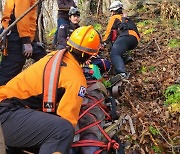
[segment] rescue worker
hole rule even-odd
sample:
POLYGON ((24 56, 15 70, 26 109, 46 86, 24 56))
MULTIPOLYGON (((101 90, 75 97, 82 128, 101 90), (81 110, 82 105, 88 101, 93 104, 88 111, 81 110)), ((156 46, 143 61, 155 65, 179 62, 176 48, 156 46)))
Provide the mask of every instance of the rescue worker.
POLYGON ((66 43, 73 31, 79 27, 80 27, 79 25, 80 17, 80 13, 78 9, 78 8, 71 7, 68 14, 69 16, 70 24, 63 24, 59 27, 57 39, 57 47, 55 47, 59 50, 66 48, 67 44, 66 43))
POLYGON ((94 30, 92 26, 83 26, 74 31, 67 43, 70 47, 69 50, 63 49, 65 51, 55 51, 50 53, 46 56, 26 69, 11 80, 5 85, 0 87, 0 120, 4 134, 5 142, 6 146, 13 147, 39 147, 40 149, 39 154, 51 154, 57 152, 64 154, 68 154, 74 137, 74 127, 77 123, 82 101, 86 91, 86 81, 80 64, 84 63, 88 59, 93 55, 97 55, 100 45, 100 35, 94 30), (62 61, 59 59, 62 55, 62 61), (58 73, 60 70, 60 76, 58 73))
MULTIPOLYGON (((33 42, 35 36, 36 26, 36 16, 37 8, 34 8, 15 25, 9 32, 6 37, 7 37, 7 53, 4 53, 4 56, 1 62, 0 69, 0 85, 4 85, 5 84, 11 79, 21 72, 27 58, 32 58, 36 61, 45 56, 46 52, 43 46, 36 42, 33 42)), ((19 0, 6 0, 2 20, 2 25, 4 29, 5 29, 19 17, 33 5, 36 1, 36 0, 23 1, 19 0)))
POLYGON ((128 18, 126 14, 122 12, 123 8, 123 4, 119 1, 114 1, 110 6, 110 8, 109 8, 112 14, 112 15, 107 26, 107 27, 103 41, 106 43, 113 42, 113 44, 111 50, 110 57, 113 65, 115 69, 115 73, 120 75, 123 78, 128 78, 128 74, 123 60, 123 54, 124 54, 128 51, 134 49, 138 44, 140 37, 138 30, 134 22, 129 18, 128 18))
POLYGON ((71 7, 77 7, 74 1, 75 0, 57 0, 58 8, 58 17, 57 24, 57 28, 53 41, 53 45, 55 46, 57 42, 57 38, 58 30, 60 26, 60 25, 64 24, 68 24, 70 23, 68 13, 71 7))

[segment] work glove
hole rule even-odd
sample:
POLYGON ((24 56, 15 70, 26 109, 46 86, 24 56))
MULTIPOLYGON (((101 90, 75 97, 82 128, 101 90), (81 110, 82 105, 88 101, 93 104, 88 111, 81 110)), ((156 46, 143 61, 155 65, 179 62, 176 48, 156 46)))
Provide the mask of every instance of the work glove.
POLYGON ((33 50, 32 45, 30 44, 23 44, 22 50, 24 55, 24 56, 28 58, 32 56, 33 50))

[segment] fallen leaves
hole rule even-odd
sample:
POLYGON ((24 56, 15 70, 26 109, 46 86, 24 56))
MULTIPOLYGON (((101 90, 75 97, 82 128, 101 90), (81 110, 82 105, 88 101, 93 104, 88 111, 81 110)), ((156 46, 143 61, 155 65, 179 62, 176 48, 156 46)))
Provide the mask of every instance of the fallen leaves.
MULTIPOLYGON (((180 54, 178 48, 170 48, 168 45, 169 40, 173 40, 178 34, 175 29, 171 25, 165 26, 165 22, 162 26, 158 25, 159 31, 157 32, 153 32, 151 36, 141 34, 143 39, 136 50, 133 51, 134 62, 130 63, 127 67, 128 71, 132 73, 132 78, 130 78, 130 83, 124 90, 123 94, 119 98, 119 102, 124 102, 119 109, 121 113, 130 113, 135 130, 136 134, 132 136, 129 126, 125 126, 120 132, 121 140, 125 143, 126 147, 126 153, 136 152, 137 153, 174 153, 178 152, 179 144, 180 132, 177 130, 180 130, 179 123, 180 125, 180 117, 177 112, 179 109, 179 105, 172 105, 168 107, 164 106, 165 96, 164 98, 163 94, 167 87, 175 83, 180 73, 180 54)), ((155 27, 150 27, 156 29, 156 26, 157 25, 150 25, 155 27)))

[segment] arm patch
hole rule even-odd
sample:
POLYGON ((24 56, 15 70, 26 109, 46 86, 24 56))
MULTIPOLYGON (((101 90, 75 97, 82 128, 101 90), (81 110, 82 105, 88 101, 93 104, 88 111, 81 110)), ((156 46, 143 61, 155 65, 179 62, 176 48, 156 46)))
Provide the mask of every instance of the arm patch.
POLYGON ((86 93, 86 88, 82 86, 81 85, 79 92, 78 91, 78 96, 82 97, 83 99, 86 93))
POLYGON ((64 25, 59 25, 61 26, 58 28, 63 29, 65 28, 64 25))

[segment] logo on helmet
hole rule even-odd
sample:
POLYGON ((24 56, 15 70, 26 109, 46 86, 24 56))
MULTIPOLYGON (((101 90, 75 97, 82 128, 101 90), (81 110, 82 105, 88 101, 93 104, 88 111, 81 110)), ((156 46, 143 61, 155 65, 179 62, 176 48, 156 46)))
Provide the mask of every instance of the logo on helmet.
POLYGON ((89 37, 88 41, 91 42, 93 41, 95 36, 95 32, 93 31, 92 31, 89 37))

